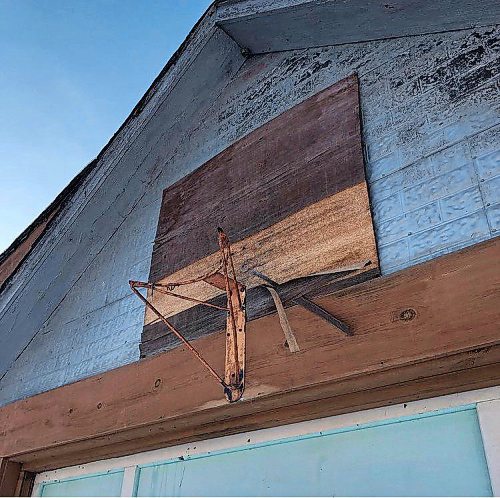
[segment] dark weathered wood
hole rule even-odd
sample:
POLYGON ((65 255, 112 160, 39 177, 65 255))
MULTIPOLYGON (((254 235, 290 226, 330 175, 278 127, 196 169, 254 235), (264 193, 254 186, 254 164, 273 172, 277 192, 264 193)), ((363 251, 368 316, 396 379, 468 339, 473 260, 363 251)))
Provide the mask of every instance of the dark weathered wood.
MULTIPOLYGON (((368 198, 367 185, 363 182, 322 200, 288 216, 279 222, 231 245, 232 254, 239 281, 249 288, 261 285, 262 281, 253 272, 257 270, 280 283, 320 272, 351 266, 361 261, 370 260, 374 266, 378 266, 378 261, 368 198)), ((188 294, 194 298, 205 301, 223 293, 220 289, 199 280, 200 276, 217 269, 220 255, 216 252, 181 269, 158 282, 163 285, 173 282, 198 281, 189 285, 188 294)), ((173 316, 193 306, 192 303, 163 294, 149 295, 157 309, 167 317, 173 316)), ((156 319, 146 309, 145 318, 146 325, 156 319)))
MULTIPOLYGON (((348 325, 337 318, 310 299, 304 295, 300 295, 292 299, 293 303, 301 306, 325 320, 336 328, 348 335, 353 335, 348 326, 348 325)), ((279 286, 279 284, 260 272, 259 271, 258 276, 273 287, 269 290, 271 290, 276 305, 278 299, 279 306, 282 310, 283 317, 284 315, 284 310, 276 290, 279 286)), ((280 315, 280 320, 282 319, 279 310, 277 315, 280 315)))
POLYGON ((16 491, 16 487, 20 476, 21 468, 21 464, 10 460, 7 458, 0 458, 0 496, 14 496, 16 491))
MULTIPOLYGON (((346 272, 335 274, 295 279, 279 286, 278 291, 286 308, 294 305, 293 299, 300 295, 306 295, 310 298, 327 295, 337 291, 360 283, 379 275, 379 269, 371 264, 365 272, 346 272)), ((225 313, 214 311, 200 304, 169 318, 170 322, 183 333, 188 340, 193 340, 206 335, 224 330, 226 318, 225 313)), ((161 352, 167 351, 180 345, 180 341, 170 333, 162 322, 158 321, 149 324, 144 327, 142 334, 140 349, 142 358, 161 352)), ((276 309, 273 301, 268 291, 261 286, 249 289, 247 293, 247 320, 251 321, 275 313, 276 309)), ((225 306, 226 296, 219 296, 208 301, 219 306, 225 306)))
MULTIPOLYGON (((331 333, 331 325, 299 307, 291 307, 287 313, 302 350, 292 354, 283 344, 283 333, 275 315, 265 317, 248 323, 246 387, 244 399, 234 404, 227 403, 218 385, 202 366, 180 348, 0 408, 0 454, 22 462, 26 470, 56 467, 193 440, 309 419, 419 398, 495 385, 500 381, 499 285, 500 279, 500 242, 498 238, 457 253, 445 256, 391 276, 373 280, 317 300, 321 306, 345 319, 353 328, 355 335, 351 337, 331 333)), ((196 340, 196 347, 219 372, 224 370, 224 337, 212 335, 196 340)))
POLYGON ((332 314, 328 312, 323 308, 310 299, 303 296, 299 296, 293 300, 294 304, 300 305, 312 313, 313 313, 320 317, 331 325, 347 335, 352 335, 352 332, 347 324, 340 320, 332 314))
POLYGON ((151 267, 150 281, 156 281, 217 251, 216 227, 223 227, 233 242, 241 240, 318 201, 365 180, 360 130, 358 87, 357 78, 352 76, 317 94, 267 123, 237 142, 192 173, 164 191, 151 267))
POLYGON ((15 496, 24 497, 28 497, 32 496, 36 474, 33 472, 22 470, 20 474, 16 489, 15 496))

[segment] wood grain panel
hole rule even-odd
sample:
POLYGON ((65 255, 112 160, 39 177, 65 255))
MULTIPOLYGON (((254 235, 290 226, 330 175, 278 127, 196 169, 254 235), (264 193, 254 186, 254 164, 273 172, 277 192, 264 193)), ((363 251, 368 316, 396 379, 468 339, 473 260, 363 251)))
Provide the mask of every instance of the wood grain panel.
MULTIPOLYGON (((238 272, 238 279, 250 288, 259 285, 263 282, 250 272, 257 269, 279 283, 325 270, 348 266, 363 260, 371 260, 373 266, 378 267, 377 255, 366 183, 363 182, 307 207, 275 224, 231 245, 234 262, 238 272)), ((159 281, 161 283, 189 280, 217 268, 220 260, 220 254, 216 252, 190 265, 159 281)), ((149 296, 159 311, 167 317, 173 316, 193 306, 193 303, 157 293, 152 296, 150 291, 149 296)), ((199 282, 190 286, 187 292, 198 299, 207 300, 224 292, 204 282, 199 282)), ((156 315, 146 308, 145 325, 157 321, 156 315)), ((215 230, 211 235, 216 240, 215 230)))
POLYGON ((26 238, 20 242, 18 244, 11 252, 7 251, 0 256, 0 290, 4 286, 5 282, 10 278, 19 267, 37 243, 51 221, 57 214, 59 212, 60 206, 59 206, 48 214, 45 220, 38 223, 29 233, 25 235, 26 238))
MULTIPOLYGON (((371 263, 362 271, 348 272, 332 275, 325 275, 295 279, 279 286, 279 293, 286 307, 292 306, 294 297, 305 295, 310 298, 327 295, 342 289, 361 283, 379 275, 379 269, 371 263)), ((212 309, 202 305, 193 307, 170 318, 169 321, 189 340, 193 340, 208 334, 222 331, 225 327, 226 317, 224 313, 214 313, 212 309)), ((172 334, 167 331, 163 322, 158 321, 147 324, 143 330, 140 351, 143 358, 163 351, 167 351, 179 345, 180 341, 172 334)), ((262 286, 250 288, 247 294, 247 301, 246 312, 248 322, 277 312, 269 291, 262 286)), ((225 306, 226 296, 222 295, 208 301, 214 305, 225 306)))
MULTIPOLYGON (((251 272, 257 270, 281 283, 319 272, 331 270, 369 260, 372 265, 362 270, 366 279, 377 275, 378 261, 365 176, 362 150, 357 76, 352 76, 335 84, 280 115, 237 142, 192 173, 164 191, 151 265, 150 281, 163 284, 195 279, 218 267, 220 259, 217 243, 216 228, 221 226, 230 238, 238 278, 250 290, 263 282, 251 272)), ((211 309, 202 311, 192 302, 148 290, 148 298, 163 315, 182 325, 180 330, 191 338, 217 331, 221 312, 211 309)), ((161 328, 156 314, 146 307, 141 350, 143 356, 173 347, 177 343, 168 337, 149 339, 153 328, 156 335, 161 328)), ((213 300, 224 292, 202 281, 182 289, 184 294, 202 301, 213 300)), ((250 301, 257 293, 250 292, 248 305, 252 312, 248 316, 249 320, 264 316, 270 311, 267 300, 250 301)))
POLYGON ((239 241, 277 223, 308 206, 345 189, 365 181, 360 129, 358 86, 357 76, 351 76, 315 95, 277 117, 234 144, 197 170, 164 191, 151 267, 150 280, 155 282, 217 251, 216 228, 220 226, 224 228, 233 242, 239 241))
POLYGON ((217 437, 336 415, 476 389, 497 386, 500 382, 500 348, 491 348, 495 354, 480 355, 476 367, 474 354, 463 354, 396 369, 392 371, 374 373, 370 378, 370 385, 366 385, 366 376, 336 383, 337 392, 317 392, 314 399, 314 390, 310 390, 311 400, 295 403, 289 392, 278 402, 267 399, 258 401, 252 406, 253 410, 235 409, 230 415, 219 408, 216 419, 214 413, 204 412, 191 417, 153 425, 40 450, 19 456, 29 470, 38 472, 155 449, 217 437))
MULTIPOLYGON (((276 316, 269 316, 250 322, 248 338, 247 387, 243 400, 231 405, 226 402, 219 385, 182 347, 6 406, 0 409, 0 455, 29 463, 27 470, 73 461, 127 453, 223 433, 254 429, 392 402, 493 385, 500 381, 499 345, 500 293, 500 242, 498 238, 457 253, 445 256, 391 276, 373 280, 319 299, 319 303, 350 323, 354 332, 354 337, 332 334, 331 326, 299 307, 290 307, 289 318, 301 348, 300 352, 292 354, 283 346, 283 334, 276 316)), ((224 356, 224 335, 212 335, 195 340, 195 345, 218 370, 222 372, 224 356)))

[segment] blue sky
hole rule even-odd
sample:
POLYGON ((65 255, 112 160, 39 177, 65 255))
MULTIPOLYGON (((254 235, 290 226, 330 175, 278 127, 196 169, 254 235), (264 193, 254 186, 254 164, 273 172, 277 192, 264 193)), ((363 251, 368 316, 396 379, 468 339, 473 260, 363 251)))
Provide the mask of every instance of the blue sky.
POLYGON ((94 158, 125 119, 195 23, 211 2, 202 0, 0 0, 0 186, 0 253, 12 242, 90 160, 94 158))

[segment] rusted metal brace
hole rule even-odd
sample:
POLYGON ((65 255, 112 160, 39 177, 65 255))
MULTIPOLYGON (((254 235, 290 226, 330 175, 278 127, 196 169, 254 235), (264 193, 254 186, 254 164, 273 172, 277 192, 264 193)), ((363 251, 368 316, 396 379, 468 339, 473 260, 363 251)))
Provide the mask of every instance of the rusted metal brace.
POLYGON ((218 240, 221 257, 221 264, 218 269, 200 277, 182 282, 159 284, 130 280, 129 283, 132 290, 139 298, 168 328, 204 366, 223 388, 225 395, 230 403, 240 399, 244 390, 245 362, 245 342, 246 320, 245 305, 246 287, 237 281, 228 237, 221 228, 218 228, 218 240), (172 323, 145 297, 140 293, 139 288, 145 288, 174 297, 221 310, 227 312, 225 372, 224 380, 172 323), (194 283, 203 281, 220 289, 225 289, 227 297, 227 306, 223 307, 201 300, 173 292, 174 288, 194 283), (233 274, 230 278, 229 271, 233 274), (222 273, 218 272, 222 269, 222 273))
MULTIPOLYGON (((292 299, 293 302, 305 308, 323 319, 347 335, 352 337, 353 333, 347 324, 339 319, 311 300, 304 296, 298 296, 292 299)), ((266 287, 272 287, 277 291, 279 288, 279 284, 257 270, 253 270, 252 273, 257 276, 267 284, 266 287)))

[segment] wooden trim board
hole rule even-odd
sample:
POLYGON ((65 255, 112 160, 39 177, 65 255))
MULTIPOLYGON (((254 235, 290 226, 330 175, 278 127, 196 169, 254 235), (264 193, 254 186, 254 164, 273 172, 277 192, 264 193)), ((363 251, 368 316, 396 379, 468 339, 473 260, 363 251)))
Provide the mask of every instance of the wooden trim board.
POLYGON ((0 458, 0 497, 7 496, 31 496, 35 480, 35 474, 31 472, 23 470, 22 464, 7 458, 0 458))
MULTIPOLYGON (((0 455, 23 463, 24 469, 35 471, 86 462, 220 435, 273 426, 389 404, 500 384, 499 281, 500 238, 498 238, 380 279, 376 279, 319 299, 320 304, 350 324, 355 337, 346 337, 300 307, 288 308, 289 319, 301 348, 300 352, 292 354, 283 345, 284 340, 277 316, 269 316, 250 322, 248 336, 247 388, 243 401, 228 405, 219 387, 182 347, 0 408, 0 455)), ((224 358, 224 335, 212 335, 194 341, 197 347, 221 372, 224 358)))
MULTIPOLYGON (((482 434, 486 450, 487 440, 495 442, 496 432, 495 422, 499 412, 495 406, 500 402, 500 386, 492 387, 390 405, 302 422, 283 425, 271 428, 250 431, 198 441, 194 443, 185 443, 155 450, 136 453, 121 457, 101 460, 38 473, 34 484, 34 496, 39 496, 44 484, 59 480, 73 479, 94 474, 124 469, 125 473, 121 496, 129 496, 133 494, 134 476, 138 468, 161 462, 187 460, 213 453, 225 453, 245 448, 250 449, 263 445, 272 444, 292 438, 306 438, 324 435, 361 425, 378 425, 398 419, 417 418, 470 409, 471 405, 476 405, 482 434), (481 419, 480 409, 487 409, 490 421, 481 419)), ((489 468, 491 477, 500 470, 500 461, 497 467, 493 461, 489 468)), ((492 480, 493 492, 496 489, 492 480)))
POLYGON ((389 375, 373 374, 368 387, 363 377, 338 382, 338 395, 332 391, 313 389, 296 393, 294 397, 287 393, 278 399, 263 400, 248 406, 242 406, 231 412, 224 407, 188 417, 180 417, 162 424, 153 424, 115 433, 13 456, 13 460, 23 461, 23 467, 31 471, 38 472, 146 451, 184 443, 190 443, 216 437, 342 414, 454 393, 500 385, 500 361, 498 347, 492 356, 481 357, 481 361, 494 361, 494 363, 473 367, 466 362, 474 361, 474 356, 457 356, 442 362, 424 362, 416 368, 403 367, 394 371, 389 375), (436 374, 438 370, 446 373, 436 374))
POLYGON ((0 458, 0 496, 12 496, 15 494, 18 481, 20 476, 21 470, 21 464, 10 460, 6 458, 0 458))
POLYGON ((484 447, 485 454, 490 475, 492 490, 494 496, 500 496, 500 398, 477 403, 477 411, 484 447))

